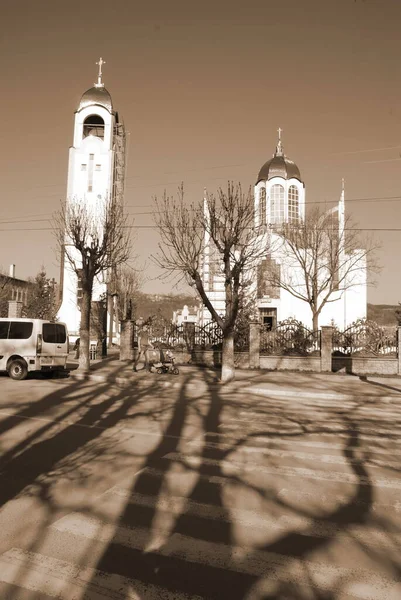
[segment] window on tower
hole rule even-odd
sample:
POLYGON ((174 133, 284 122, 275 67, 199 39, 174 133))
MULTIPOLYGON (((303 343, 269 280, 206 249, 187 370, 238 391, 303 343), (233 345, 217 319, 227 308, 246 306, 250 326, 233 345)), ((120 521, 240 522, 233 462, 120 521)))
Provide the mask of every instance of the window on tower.
POLYGON ((89 115, 85 120, 83 126, 83 139, 91 135, 99 138, 103 140, 104 138, 104 130, 105 126, 104 121, 99 115, 89 115))
POLYGON ((262 227, 266 225, 266 190, 263 186, 260 190, 259 195, 259 226, 262 227))
POLYGON ((270 202, 271 202, 270 221, 272 224, 276 224, 284 222, 284 188, 281 184, 276 184, 271 187, 270 202))
POLYGON ((77 302, 78 306, 80 306, 82 301, 82 270, 80 269, 77 274, 78 275, 77 282, 77 302))
POLYGON ((294 222, 298 221, 299 217, 299 199, 298 190, 295 185, 291 185, 288 192, 288 222, 294 222))
POLYGON ((94 161, 94 154, 90 154, 89 157, 89 161, 88 180, 88 192, 92 192, 93 190, 93 181, 94 161))

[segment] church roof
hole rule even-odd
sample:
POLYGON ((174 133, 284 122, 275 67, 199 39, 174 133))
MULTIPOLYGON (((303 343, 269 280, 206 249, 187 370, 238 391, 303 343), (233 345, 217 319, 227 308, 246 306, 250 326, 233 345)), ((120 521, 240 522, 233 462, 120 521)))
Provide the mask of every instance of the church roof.
POLYGON ((112 100, 110 94, 106 88, 102 86, 96 86, 96 85, 84 92, 80 101, 79 110, 88 106, 95 105, 100 105, 106 108, 110 112, 112 112, 112 100))
MULTIPOLYGON (((291 178, 295 178, 301 181, 301 177, 299 169, 294 162, 286 157, 283 151, 280 136, 279 138, 275 153, 272 158, 265 163, 261 168, 258 175, 257 182, 269 180, 275 177, 281 177, 287 180, 291 178)), ((281 130, 279 130, 280 134, 281 130)))

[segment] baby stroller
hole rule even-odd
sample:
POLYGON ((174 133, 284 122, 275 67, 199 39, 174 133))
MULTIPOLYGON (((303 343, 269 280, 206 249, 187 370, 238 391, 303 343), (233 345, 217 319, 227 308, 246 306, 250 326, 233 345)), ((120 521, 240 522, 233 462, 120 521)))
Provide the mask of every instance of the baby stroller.
POLYGON ((179 374, 179 369, 175 365, 175 361, 174 356, 170 349, 165 351, 165 353, 161 347, 159 348, 160 356, 160 361, 152 365, 156 370, 157 374, 170 373, 177 375, 179 374))

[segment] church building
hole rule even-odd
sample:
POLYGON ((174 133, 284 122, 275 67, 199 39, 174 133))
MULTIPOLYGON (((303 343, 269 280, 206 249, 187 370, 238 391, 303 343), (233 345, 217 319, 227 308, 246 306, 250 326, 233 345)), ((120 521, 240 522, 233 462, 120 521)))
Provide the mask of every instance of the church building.
MULTIPOLYGON (((302 179, 298 166, 291 160, 285 156, 279 128, 279 136, 274 155, 260 168, 254 189, 255 215, 254 223, 258 246, 266 249, 266 257, 262 259, 253 278, 254 282, 249 292, 260 322, 268 328, 274 328, 278 322, 291 318, 300 321, 308 328, 312 328, 312 310, 307 302, 295 296, 279 285, 271 285, 270 280, 296 280, 300 290, 305 286, 305 278, 300 267, 289 261, 284 239, 279 234, 280 226, 304 221, 306 204, 305 184, 302 179), (267 275, 272 272, 276 273, 273 278, 267 275)), ((367 273, 366 262, 362 255, 357 260, 357 268, 352 271, 352 282, 333 292, 328 303, 323 308, 319 317, 319 326, 335 324, 342 330, 359 318, 366 318, 367 306, 367 273)), ((224 315, 225 311, 224 288, 224 279, 220 271, 218 257, 208 238, 206 238, 203 264, 205 288, 206 293, 219 314, 224 315)), ((340 239, 345 240, 345 192, 343 187, 338 204, 330 212, 340 239)), ((203 324, 211 320, 209 311, 204 307, 202 317, 203 324)), ((343 254, 342 265, 347 264, 347 256, 340 242, 339 252, 343 254)))
MULTIPOLYGON (((74 121, 73 144, 69 151, 68 177, 66 202, 84 201, 95 220, 101 212, 105 202, 113 201, 119 204, 123 199, 125 170, 125 132, 123 123, 114 107, 112 99, 102 80, 102 66, 105 62, 100 58, 99 63, 98 81, 89 89, 83 93, 75 113, 74 121)), ((64 252, 61 263, 61 305, 57 315, 60 321, 65 322, 72 338, 79 336, 80 320, 80 280, 64 252)), ((92 301, 107 301, 108 311, 108 319, 107 328, 111 338, 117 330, 113 315, 113 298, 108 289, 110 274, 105 272, 95 280, 92 301)), ((65 243, 70 243, 66 238, 65 243)))

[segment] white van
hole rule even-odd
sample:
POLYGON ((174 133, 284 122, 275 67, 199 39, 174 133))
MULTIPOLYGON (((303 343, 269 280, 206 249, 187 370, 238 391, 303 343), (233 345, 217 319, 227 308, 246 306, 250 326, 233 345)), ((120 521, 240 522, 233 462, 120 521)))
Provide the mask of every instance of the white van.
POLYGON ((58 370, 65 370, 69 349, 68 332, 65 324, 38 319, 20 318, 0 318, 0 371, 7 371, 10 377, 17 380, 25 379, 30 371, 48 372, 58 370))

